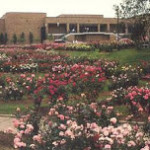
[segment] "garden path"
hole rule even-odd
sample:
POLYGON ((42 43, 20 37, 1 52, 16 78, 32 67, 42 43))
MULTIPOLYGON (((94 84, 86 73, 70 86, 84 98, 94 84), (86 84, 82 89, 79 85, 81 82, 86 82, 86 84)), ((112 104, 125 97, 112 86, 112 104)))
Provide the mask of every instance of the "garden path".
POLYGON ((13 124, 13 120, 14 118, 10 116, 0 116, 0 131, 5 131, 9 128, 13 129, 14 130, 13 124))

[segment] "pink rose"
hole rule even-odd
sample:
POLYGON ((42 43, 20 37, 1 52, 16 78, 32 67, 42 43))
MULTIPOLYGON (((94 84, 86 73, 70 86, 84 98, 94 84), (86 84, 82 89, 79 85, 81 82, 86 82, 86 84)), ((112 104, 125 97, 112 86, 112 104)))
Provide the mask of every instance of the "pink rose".
POLYGON ((148 122, 150 122, 150 115, 148 118, 148 122))
POLYGON ((39 142, 37 143, 42 143, 42 138, 40 134, 33 136, 33 140, 39 142))
POLYGON ((58 98, 59 101, 63 101, 63 97, 61 96, 59 97, 58 98))
POLYGON ((132 147, 136 145, 134 141, 129 141, 127 145, 129 146, 127 147, 132 147))
POLYGON ((25 74, 21 74, 20 76, 21 78, 25 78, 27 76, 25 74))
POLYGON ((35 74, 33 74, 30 76, 34 78, 35 76, 35 74))
POLYGON ((60 118, 60 120, 64 120, 65 119, 64 115, 60 114, 59 116, 58 114, 58 118, 60 118))
POLYGON ((149 97, 147 93, 143 98, 146 100, 148 100, 149 97))
POLYGON ((118 123, 117 122, 117 119, 114 117, 110 119, 110 122, 114 124, 118 123))
POLYGON ((30 134, 33 130, 34 128, 31 124, 27 124, 26 127, 25 134, 30 134))
POLYGON ((19 120, 15 119, 14 118, 13 123, 14 127, 17 128, 18 128, 18 127, 20 124, 19 120))
POLYGON ((95 123, 91 123, 91 129, 97 128, 99 126, 95 123))
POLYGON ((103 147, 106 149, 111 149, 111 145, 108 144, 103 147))
POLYGON ((97 104, 95 103, 91 103, 90 106, 91 109, 95 110, 97 108, 97 104))
POLYGON ((62 123, 59 127, 59 129, 64 130, 66 129, 66 126, 63 124, 62 123))
POLYGON ((64 136, 64 132, 60 131, 59 134, 59 136, 64 136))

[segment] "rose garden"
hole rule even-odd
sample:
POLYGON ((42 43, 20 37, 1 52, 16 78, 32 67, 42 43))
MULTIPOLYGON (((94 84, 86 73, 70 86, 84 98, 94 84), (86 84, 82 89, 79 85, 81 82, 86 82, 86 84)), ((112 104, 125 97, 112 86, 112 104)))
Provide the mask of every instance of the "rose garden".
POLYGON ((7 108, 2 113, 15 113, 15 118, 13 121, 14 126, 17 130, 17 132, 8 129, 5 135, 13 138, 13 147, 20 150, 118 150, 149 150, 150 146, 150 86, 149 82, 150 64, 148 60, 149 56, 147 50, 144 50, 145 56, 140 54, 131 59, 129 57, 126 53, 135 53, 134 43, 130 41, 125 41, 120 43, 102 44, 96 43, 78 44, 54 43, 25 46, 0 46, 0 102, 2 107, 6 105, 13 106, 15 109, 7 108), (127 63, 122 55, 127 55, 127 63), (114 53, 118 57, 112 57, 114 53))

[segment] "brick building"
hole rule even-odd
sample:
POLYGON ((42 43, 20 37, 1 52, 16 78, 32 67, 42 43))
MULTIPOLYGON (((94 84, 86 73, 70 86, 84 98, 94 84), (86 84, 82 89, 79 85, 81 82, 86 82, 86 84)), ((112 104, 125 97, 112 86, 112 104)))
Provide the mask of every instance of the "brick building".
MULTIPOLYGON (((9 12, 11 13, 6 13, 0 20, 0 33, 7 33, 9 41, 10 42, 12 38, 13 35, 16 34, 18 38, 20 36, 22 32, 25 34, 26 41, 28 42, 29 33, 32 32, 35 40, 40 41, 41 37, 41 29, 44 29, 45 34, 49 36, 54 36, 55 38, 59 38, 62 36, 67 36, 65 37, 71 40, 79 40, 83 41, 92 40, 103 40, 101 39, 107 40, 111 39, 111 36, 117 32, 117 19, 115 18, 104 18, 103 15, 62 15, 55 17, 47 17, 46 13, 17 13, 13 13, 9 12)), ((128 28, 126 24, 123 24, 121 27, 119 32, 128 34, 128 28)))

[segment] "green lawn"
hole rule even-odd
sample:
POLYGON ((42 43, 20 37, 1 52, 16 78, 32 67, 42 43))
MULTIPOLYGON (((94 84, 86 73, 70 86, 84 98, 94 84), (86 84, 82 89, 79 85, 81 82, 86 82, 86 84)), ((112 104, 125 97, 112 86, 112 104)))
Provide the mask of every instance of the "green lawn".
MULTIPOLYGON (((6 103, 0 103, 0 114, 13 114, 17 111, 16 110, 18 106, 21 110, 22 111, 23 111, 27 110, 28 106, 24 106, 26 105, 19 103, 19 105, 17 101, 13 103, 8 103, 10 102, 6 103)), ((30 107, 34 106, 33 105, 32 103, 30 107)))
POLYGON ((24 110, 26 108, 22 105, 14 104, 5 103, 7 104, 1 104, 0 107, 0 114, 12 114, 16 111, 17 107, 21 108, 21 110, 24 110))
MULTIPOLYGON (((26 99, 19 101, 14 101, 4 102, 0 101, 0 114, 10 114, 10 115, 15 113, 17 108, 19 107, 23 113, 24 112, 25 112, 29 110, 30 109, 34 108, 34 105, 32 100, 24 100, 26 99)), ((43 100, 42 104, 41 105, 42 108, 47 108, 48 106, 48 102, 43 100)))
POLYGON ((61 53, 66 53, 70 55, 72 57, 84 56, 89 58, 92 59, 102 59, 115 60, 120 62, 120 64, 136 64, 140 62, 142 60, 150 60, 150 49, 141 50, 131 49, 123 49, 125 50, 110 52, 111 53, 105 52, 99 52, 98 50, 94 51, 85 52, 79 51, 59 51, 61 55, 61 53))

